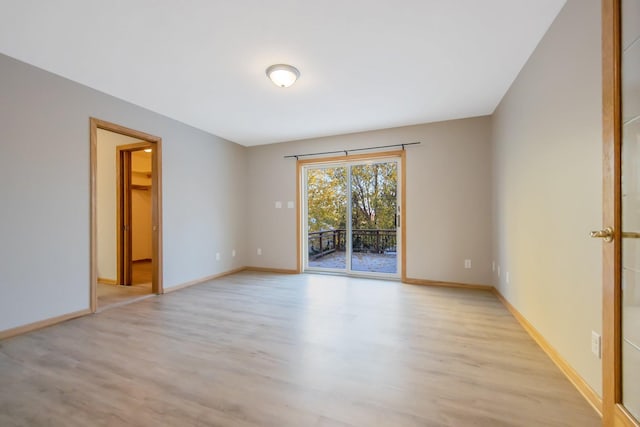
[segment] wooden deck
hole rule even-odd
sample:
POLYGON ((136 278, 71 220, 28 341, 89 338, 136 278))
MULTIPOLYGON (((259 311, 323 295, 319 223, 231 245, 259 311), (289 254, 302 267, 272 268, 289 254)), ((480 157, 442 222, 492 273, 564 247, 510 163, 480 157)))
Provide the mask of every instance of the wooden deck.
POLYGON ((396 282, 322 275, 279 275, 245 272, 165 295, 153 297, 0 342, 0 426, 272 426, 276 427, 471 426, 600 426, 600 418, 494 296, 490 292, 405 285, 396 282))
MULTIPOLYGON (((360 252, 353 254, 352 261, 352 270, 364 272, 383 273, 398 273, 397 257, 396 254, 389 254, 367 253, 360 252)), ((346 259, 344 251, 336 251, 323 256, 308 261, 309 267, 314 268, 346 269, 346 259)))

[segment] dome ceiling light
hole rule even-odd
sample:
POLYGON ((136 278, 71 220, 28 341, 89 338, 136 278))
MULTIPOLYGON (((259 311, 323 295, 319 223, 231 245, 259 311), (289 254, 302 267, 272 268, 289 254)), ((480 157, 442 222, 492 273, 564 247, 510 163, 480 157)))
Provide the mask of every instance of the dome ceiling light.
POLYGON ((270 66, 266 70, 266 74, 275 85, 284 88, 289 87, 294 84, 300 75, 299 70, 292 66, 287 64, 275 64, 270 66))

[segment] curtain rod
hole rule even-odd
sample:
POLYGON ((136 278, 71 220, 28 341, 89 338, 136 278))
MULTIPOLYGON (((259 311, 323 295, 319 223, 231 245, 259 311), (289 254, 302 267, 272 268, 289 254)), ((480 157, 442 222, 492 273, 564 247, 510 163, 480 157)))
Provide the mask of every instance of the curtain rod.
POLYGON ((285 155, 284 158, 294 158, 297 160, 301 157, 332 154, 342 153, 346 156, 348 156, 350 152, 355 152, 385 148, 397 147, 401 147, 404 151, 406 146, 421 144, 421 142, 411 142, 409 143, 405 143, 388 145, 363 148, 352 149, 313 153, 303 154, 289 155, 285 155))

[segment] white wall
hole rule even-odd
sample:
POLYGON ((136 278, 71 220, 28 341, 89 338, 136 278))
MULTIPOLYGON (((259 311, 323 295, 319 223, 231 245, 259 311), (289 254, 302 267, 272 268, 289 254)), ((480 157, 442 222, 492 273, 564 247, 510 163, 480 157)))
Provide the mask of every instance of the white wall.
POLYGON ((296 209, 275 209, 274 201, 296 201, 296 159, 284 159, 283 155, 366 147, 420 141, 422 145, 407 147, 407 212, 405 217, 407 230, 407 276, 411 278, 475 284, 491 284, 491 180, 490 117, 475 118, 316 139, 253 147, 248 150, 249 207, 248 262, 250 266, 289 269, 296 269, 296 209), (464 259, 472 259, 472 269, 464 269, 464 259), (257 248, 262 248, 263 256, 257 256, 257 248))
POLYGON ((601 333, 601 241, 588 238, 589 230, 600 228, 602 212, 601 101, 600 0, 569 0, 497 109, 493 118, 495 219, 495 260, 500 265, 502 274, 493 278, 500 291, 560 353, 597 392, 601 392, 601 362, 590 351, 591 330, 601 333), (506 271, 510 280, 506 282, 506 271))
POLYGON ((104 130, 98 128, 97 137, 97 160, 96 193, 97 223, 97 260, 98 278, 117 281, 117 207, 116 146, 121 145, 132 144, 140 141, 136 139, 104 130))
POLYGON ((90 191, 89 172, 89 117, 95 117, 155 135, 163 137, 163 194, 164 284, 166 288, 242 266, 247 263, 244 247, 246 223, 245 185, 246 149, 240 146, 2 55, 0 57, 0 239, 0 331, 53 317, 89 308, 90 191), (219 251, 223 259, 217 263, 214 254, 219 251), (238 252, 235 258, 230 257, 234 246, 238 252))

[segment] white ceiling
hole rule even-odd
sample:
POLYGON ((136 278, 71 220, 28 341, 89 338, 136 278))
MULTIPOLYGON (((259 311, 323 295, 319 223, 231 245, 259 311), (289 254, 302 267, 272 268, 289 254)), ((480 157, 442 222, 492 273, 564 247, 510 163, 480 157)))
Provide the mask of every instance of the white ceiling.
POLYGON ((222 137, 247 146, 491 114, 565 2, 564 0, 123 0, 0 0, 0 52, 222 137), (266 78, 265 69, 273 63, 290 63, 301 71, 299 82, 287 89, 278 88, 266 78))

